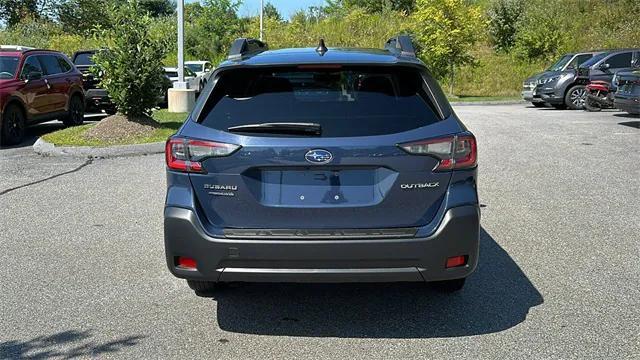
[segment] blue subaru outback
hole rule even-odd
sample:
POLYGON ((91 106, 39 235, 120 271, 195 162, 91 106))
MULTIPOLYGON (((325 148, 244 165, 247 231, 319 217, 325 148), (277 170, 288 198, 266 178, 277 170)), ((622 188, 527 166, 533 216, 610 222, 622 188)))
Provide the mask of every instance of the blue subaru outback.
POLYGON ((317 48, 300 48, 269 51, 265 43, 252 39, 238 39, 233 43, 228 60, 219 66, 186 122, 166 143, 167 193, 163 219, 167 266, 175 276, 186 279, 190 287, 200 293, 214 290, 218 284, 229 282, 430 282, 444 291, 458 291, 477 265, 480 215, 477 192, 477 153, 475 137, 458 119, 424 64, 416 58, 411 39, 403 35, 390 39, 383 50, 340 48, 326 48, 322 40, 317 48))

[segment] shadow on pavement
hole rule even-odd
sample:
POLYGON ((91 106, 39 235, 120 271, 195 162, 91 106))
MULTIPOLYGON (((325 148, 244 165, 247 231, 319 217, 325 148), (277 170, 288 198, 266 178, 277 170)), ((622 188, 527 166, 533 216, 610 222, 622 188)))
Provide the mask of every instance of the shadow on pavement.
POLYGON ((325 337, 366 338, 425 338, 467 336, 498 332, 512 327, 524 321, 530 308, 543 303, 543 297, 505 250, 483 229, 481 233, 480 263, 475 273, 469 278, 465 287, 460 293, 448 295, 439 293, 422 284, 250 284, 233 287, 216 294, 218 325, 223 330, 248 334, 325 337))
MULTIPOLYGON (((627 122, 622 122, 618 123, 619 125, 628 126, 634 128, 640 129, 640 121, 625 121, 627 122)), ((640 118, 640 116, 633 115, 625 116, 627 117, 631 117, 640 118)), ((616 116, 625 117, 618 114, 614 115, 616 116)))
MULTIPOLYGON (((26 129, 26 133, 23 140, 20 144, 11 146, 1 146, 0 149, 12 149, 32 146, 36 141, 40 137, 49 133, 59 130, 64 129, 65 127, 62 122, 55 120, 47 122, 29 126, 26 129)), ((87 114, 85 117, 85 124, 91 123, 100 120, 107 115, 101 114, 87 114)))
POLYGON ((104 354, 112 354, 117 352, 124 348, 137 345, 144 336, 130 336, 116 340, 104 343, 97 343, 91 340, 91 333, 88 331, 76 331, 72 330, 62 332, 48 336, 41 336, 25 341, 14 340, 0 342, 0 359, 32 359, 61 358, 100 357, 104 354))

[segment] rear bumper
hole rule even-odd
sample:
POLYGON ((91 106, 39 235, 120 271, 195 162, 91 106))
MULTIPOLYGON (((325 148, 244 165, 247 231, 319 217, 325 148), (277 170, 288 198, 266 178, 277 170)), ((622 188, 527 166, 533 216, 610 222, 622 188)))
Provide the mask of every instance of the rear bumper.
POLYGON ((85 100, 87 108, 95 108, 99 109, 110 108, 114 106, 106 90, 102 89, 90 89, 85 91, 85 100))
POLYGON ((635 101, 631 98, 627 99, 615 98, 614 101, 614 105, 616 108, 626 112, 630 114, 640 114, 640 102, 636 101, 635 101))
POLYGON ((196 215, 192 210, 175 207, 165 207, 164 233, 167 264, 171 273, 180 278, 199 280, 227 282, 234 281, 259 282, 384 282, 407 281, 431 281, 464 278, 473 272, 477 264, 479 240, 479 208, 473 204, 450 209, 446 212, 440 225, 432 235, 422 238, 388 239, 270 240, 214 238, 206 234, 196 215), (447 257, 465 255, 469 258, 465 266, 446 269, 445 264, 447 257), (182 269, 176 266, 177 256, 191 257, 197 261, 197 270, 182 269))

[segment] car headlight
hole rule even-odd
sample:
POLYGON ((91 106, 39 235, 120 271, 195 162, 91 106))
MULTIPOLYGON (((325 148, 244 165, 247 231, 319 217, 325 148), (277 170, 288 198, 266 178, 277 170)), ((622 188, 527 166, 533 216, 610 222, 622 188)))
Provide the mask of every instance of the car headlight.
POLYGON ((539 80, 538 81, 539 84, 546 84, 551 83, 556 81, 561 77, 559 76, 552 76, 554 77, 543 78, 539 80))

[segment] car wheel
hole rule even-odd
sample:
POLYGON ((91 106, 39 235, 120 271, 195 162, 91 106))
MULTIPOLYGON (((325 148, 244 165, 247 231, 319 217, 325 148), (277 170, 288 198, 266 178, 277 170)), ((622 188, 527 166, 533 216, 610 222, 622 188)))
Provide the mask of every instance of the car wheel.
POLYGON ((451 293, 459 291, 463 288, 467 278, 460 278, 462 279, 457 279, 441 281, 431 282, 430 285, 438 291, 446 293, 451 293))
POLYGON ((539 108, 545 107, 545 103, 541 102, 535 102, 533 103, 532 103, 534 107, 539 108))
POLYGON ((576 85, 569 89, 565 96, 565 103, 567 107, 573 110, 580 110, 584 108, 584 104, 586 92, 584 85, 576 85))
POLYGON ((75 95, 71 99, 69 106, 69 110, 67 116, 64 118, 62 120, 65 126, 76 126, 81 125, 84 121, 84 104, 80 96, 75 95))
POLYGON ((189 287, 197 293, 203 293, 205 294, 213 292, 217 289, 218 289, 218 284, 214 282, 207 281, 193 280, 187 280, 187 283, 189 287))
POLYGON ((3 115, 2 122, 1 136, 0 143, 3 145, 15 145, 20 143, 25 134, 26 122, 24 113, 21 108, 15 105, 9 105, 5 110, 3 115))

